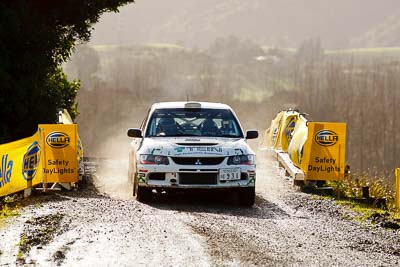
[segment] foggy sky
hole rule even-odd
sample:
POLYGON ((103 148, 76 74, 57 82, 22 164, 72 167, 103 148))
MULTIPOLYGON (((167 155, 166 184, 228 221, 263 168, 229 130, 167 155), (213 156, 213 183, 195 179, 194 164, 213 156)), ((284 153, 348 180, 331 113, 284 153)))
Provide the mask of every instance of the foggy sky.
POLYGON ((251 39, 263 45, 276 45, 290 47, 297 47, 304 39, 320 37, 325 48, 348 48, 352 40, 359 38, 391 16, 396 15, 400 6, 400 1, 396 0, 250 0, 152 0, 137 0, 135 4, 131 4, 121 8, 120 13, 114 14, 104 14, 93 32, 91 44, 119 44, 161 42, 179 43, 191 47, 206 47, 217 38, 232 35, 245 39, 251 39))

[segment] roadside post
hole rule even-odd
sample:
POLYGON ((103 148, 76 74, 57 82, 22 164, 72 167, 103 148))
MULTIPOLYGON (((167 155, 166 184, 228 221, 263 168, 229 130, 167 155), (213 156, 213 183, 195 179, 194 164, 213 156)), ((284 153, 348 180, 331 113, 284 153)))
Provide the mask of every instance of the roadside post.
POLYGON ((396 208, 400 209, 400 168, 396 168, 395 171, 395 179, 396 181, 395 180, 396 189, 395 187, 396 191, 396 198, 395 200, 396 208))

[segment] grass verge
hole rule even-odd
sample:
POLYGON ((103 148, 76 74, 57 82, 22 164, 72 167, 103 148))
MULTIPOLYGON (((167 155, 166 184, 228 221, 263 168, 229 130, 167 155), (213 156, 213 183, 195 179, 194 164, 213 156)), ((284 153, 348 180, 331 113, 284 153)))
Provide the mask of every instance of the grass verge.
POLYGON ((342 206, 355 212, 360 215, 349 218, 363 223, 368 222, 374 224, 379 224, 385 228, 400 229, 400 210, 395 205, 395 193, 391 186, 386 181, 388 180, 381 177, 372 177, 365 175, 354 175, 341 182, 328 182, 328 185, 333 188, 337 199, 337 203, 342 206), (369 198, 366 198, 364 194, 366 188, 367 189, 369 198), (375 205, 379 202, 381 204, 383 199, 384 205, 375 205))
POLYGON ((377 218, 385 218, 389 220, 392 220, 400 222, 400 213, 396 210, 390 210, 372 207, 369 205, 362 203, 349 199, 345 200, 346 199, 340 199, 336 201, 339 205, 340 205, 352 210, 361 215, 354 217, 354 219, 361 222, 365 222, 368 220, 376 221, 377 218))
POLYGON ((17 216, 20 215, 19 210, 19 205, 18 203, 21 198, 21 196, 17 194, 13 194, 15 195, 7 196, 5 197, 0 199, 0 222, 6 218, 13 216, 17 216))

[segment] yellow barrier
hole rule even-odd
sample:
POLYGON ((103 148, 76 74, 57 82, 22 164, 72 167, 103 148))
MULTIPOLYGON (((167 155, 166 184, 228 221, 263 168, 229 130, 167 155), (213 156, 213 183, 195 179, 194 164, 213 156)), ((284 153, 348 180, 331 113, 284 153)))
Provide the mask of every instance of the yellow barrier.
POLYGON ((289 145, 288 153, 291 160, 294 165, 300 169, 301 169, 301 166, 304 153, 304 146, 307 140, 308 136, 308 132, 307 121, 304 117, 300 116, 296 122, 296 125, 293 132, 293 137, 289 145))
POLYGON ((267 131, 267 139, 266 144, 267 148, 275 148, 280 141, 279 140, 279 134, 281 126, 281 120, 284 113, 285 112, 279 112, 275 118, 276 119, 272 120, 270 128, 267 131))
MULTIPOLYGON (((70 115, 66 109, 61 109, 63 110, 59 110, 58 115, 60 124, 74 124, 72 119, 70 115)), ((78 152, 77 150, 78 156, 78 160, 83 158, 84 153, 83 146, 82 142, 78 134, 77 138, 78 142, 77 146, 78 152)))
POLYGON ((282 111, 278 113, 274 120, 272 120, 270 128, 266 132, 265 136, 266 140, 265 144, 267 148, 272 148, 277 150, 281 150, 285 152, 288 152, 289 145, 291 140, 293 136, 293 132, 297 121, 299 117, 299 113, 297 111, 290 110, 286 111, 282 111))
POLYGON ((58 114, 59 118, 59 123, 62 124, 73 124, 73 121, 70 115, 66 109, 62 109, 64 110, 60 110, 58 114))
POLYGON ((398 168, 395 170, 396 188, 396 198, 395 202, 396 204, 396 208, 400 209, 400 168, 398 168))
POLYGON ((73 183, 78 181, 78 171, 77 162, 78 158, 77 125, 73 124, 68 125, 57 124, 53 125, 39 125, 39 129, 33 136, 6 144, 0 145, 0 157, 1 161, 0 170, 0 196, 11 194, 31 187, 41 183, 54 183, 58 182, 67 183, 73 183))
POLYGON ((339 181, 344 179, 345 165, 345 155, 346 123, 310 122, 297 111, 293 110, 281 111, 272 122, 270 127, 266 132, 266 146, 280 153, 284 152, 288 153, 291 162, 305 174, 305 180, 334 180, 339 181))
POLYGON ((300 114, 296 111, 294 111, 288 110, 290 111, 285 111, 283 115, 281 120, 280 127, 278 142, 275 147, 275 149, 279 149, 285 152, 288 152, 289 145, 292 139, 295 126, 300 114))

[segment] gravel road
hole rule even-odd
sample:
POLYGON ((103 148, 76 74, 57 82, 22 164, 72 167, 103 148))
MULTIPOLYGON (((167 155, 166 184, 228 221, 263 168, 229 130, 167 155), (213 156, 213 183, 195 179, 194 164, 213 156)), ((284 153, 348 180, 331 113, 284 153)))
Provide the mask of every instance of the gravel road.
POLYGON ((109 161, 102 165, 94 185, 88 184, 73 192, 58 192, 36 195, 22 202, 21 215, 9 219, 0 225, 0 266, 28 265, 51 266, 258 266, 400 266, 400 230, 387 229, 380 226, 354 220, 355 213, 336 205, 333 200, 298 192, 290 180, 284 177, 284 173, 274 161, 268 160, 264 152, 258 152, 257 194, 256 205, 249 209, 238 205, 234 197, 224 194, 164 195, 155 197, 153 203, 145 204, 139 203, 131 197, 131 186, 127 185, 126 170, 127 161, 109 161))

